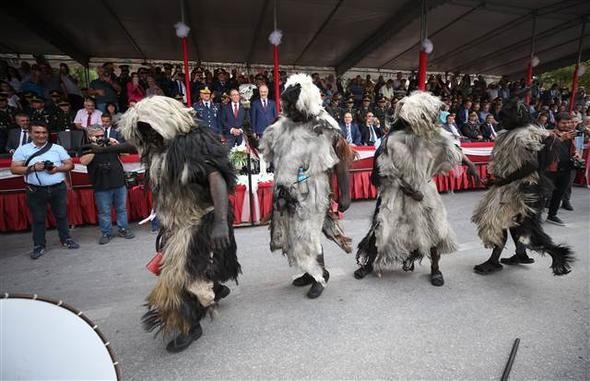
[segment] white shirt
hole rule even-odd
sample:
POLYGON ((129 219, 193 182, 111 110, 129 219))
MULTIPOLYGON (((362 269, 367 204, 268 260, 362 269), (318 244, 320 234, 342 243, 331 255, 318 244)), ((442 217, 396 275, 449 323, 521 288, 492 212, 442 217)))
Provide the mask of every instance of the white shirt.
MULTIPOLYGON (((77 113, 75 117, 74 122, 75 124, 79 124, 84 128, 88 127, 87 123, 88 117, 88 112, 84 109, 80 109, 77 113)), ((100 125, 102 112, 100 110, 96 110, 92 113, 91 118, 91 125, 98 124, 100 125)))
POLYGON ((261 103, 264 108, 266 108, 268 105, 268 99, 264 98, 261 98, 261 103))

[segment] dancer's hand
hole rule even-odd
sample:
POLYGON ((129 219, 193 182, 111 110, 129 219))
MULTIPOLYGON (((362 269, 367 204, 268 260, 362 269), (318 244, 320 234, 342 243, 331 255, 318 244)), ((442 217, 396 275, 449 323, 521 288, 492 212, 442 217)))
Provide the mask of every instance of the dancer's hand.
POLYGON ((351 202, 350 196, 346 197, 342 197, 342 195, 339 200, 338 206, 338 210, 341 212, 345 212, 350 206, 351 202))
POLYGON ((214 224, 211 235, 211 245, 214 250, 223 250, 230 246, 229 231, 228 227, 227 222, 223 221, 219 221, 214 224))
POLYGON ((424 197, 423 193, 419 191, 415 191, 410 194, 410 197, 416 201, 422 201, 424 197))
POLYGON ((417 190, 416 190, 402 186, 401 189, 404 194, 410 197, 416 201, 422 201, 424 197, 423 193, 417 190))
POLYGON ((481 181, 481 179, 476 167, 474 165, 472 166, 468 166, 467 173, 473 180, 476 185, 480 185, 481 181))

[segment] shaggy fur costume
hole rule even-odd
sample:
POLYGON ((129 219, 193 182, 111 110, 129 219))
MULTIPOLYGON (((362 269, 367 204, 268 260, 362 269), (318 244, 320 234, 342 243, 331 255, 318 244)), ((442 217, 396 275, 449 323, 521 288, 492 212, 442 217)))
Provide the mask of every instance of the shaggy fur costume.
POLYGON ((351 160, 351 154, 346 144, 342 144, 343 139, 337 122, 323 109, 320 93, 307 74, 298 74, 290 76, 281 97, 283 113, 279 120, 266 129, 262 138, 261 147, 265 160, 272 163, 274 167, 274 207, 271 224, 271 251, 280 250, 288 257, 290 265, 294 265, 311 276, 318 282, 325 286, 323 263, 320 258, 322 253, 321 237, 322 231, 340 244, 347 240, 337 221, 328 215, 330 203, 330 173, 340 160, 351 160), (297 179, 300 167, 304 170, 305 180, 297 179), (339 239, 333 236, 340 235, 339 239))
POLYGON ((479 236, 486 248, 495 248, 491 259, 498 270, 502 267, 497 261, 507 239, 507 229, 511 231, 517 245, 521 244, 535 251, 548 253, 552 258, 552 268, 555 275, 563 275, 568 273, 573 259, 571 250, 567 246, 554 244, 551 239, 543 230, 541 224, 541 215, 545 201, 545 195, 550 193, 551 185, 548 179, 543 176, 543 170, 552 158, 544 158, 544 145, 550 139, 549 132, 528 123, 528 113, 523 106, 513 101, 505 106, 503 113, 504 130, 499 133, 492 154, 492 160, 488 167, 490 172, 496 179, 485 194, 476 208, 472 220, 477 226, 479 236))
POLYGON ((414 261, 435 253, 437 264, 439 255, 455 251, 457 247, 454 233, 447 222, 446 211, 440 196, 432 179, 434 175, 448 171, 462 162, 462 153, 447 133, 435 125, 442 101, 426 92, 415 92, 396 104, 395 121, 392 129, 383 141, 376 155, 372 179, 379 189, 379 195, 370 230, 358 246, 357 261, 359 265, 369 267, 379 272, 403 265, 405 270, 412 270, 414 261), (415 192, 419 192, 424 196, 421 201, 416 200, 415 192))
POLYGON ((240 270, 232 228, 232 215, 227 216, 231 244, 227 249, 214 251, 211 247, 210 237, 214 222, 214 208, 210 193, 208 174, 218 171, 225 181, 228 191, 232 189, 235 180, 226 149, 208 128, 200 126, 194 119, 194 113, 176 100, 161 96, 154 96, 142 100, 124 114, 120 123, 121 132, 128 141, 136 146, 141 156, 155 201, 157 214, 161 222, 161 233, 164 258, 157 284, 147 299, 148 312, 144 316, 144 327, 149 331, 157 329, 168 333, 175 329, 185 333, 200 320, 214 303, 215 294, 214 285, 231 279, 236 280, 240 270))

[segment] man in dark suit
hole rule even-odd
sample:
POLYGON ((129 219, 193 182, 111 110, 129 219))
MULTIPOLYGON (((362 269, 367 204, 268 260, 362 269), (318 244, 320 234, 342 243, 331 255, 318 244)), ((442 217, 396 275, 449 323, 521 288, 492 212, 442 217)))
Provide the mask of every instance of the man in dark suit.
POLYGON ((343 117, 344 123, 340 125, 342 134, 349 144, 361 145, 362 139, 357 123, 353 123, 353 118, 351 112, 346 112, 343 117))
POLYGON ((472 104, 471 100, 467 99, 463 102, 463 104, 459 109, 457 112, 457 121, 459 125, 462 125, 468 121, 469 117, 469 115, 472 104))
POLYGON ((263 84, 258 89, 260 98, 253 101, 251 105, 250 116, 251 125, 255 133, 259 137, 261 137, 265 129, 274 121, 278 114, 276 108, 275 101, 268 99, 269 88, 263 84))
POLYGON ((11 155, 21 146, 31 142, 30 131, 30 119, 28 115, 24 113, 17 113, 15 116, 15 121, 16 125, 21 128, 13 128, 8 130, 8 134, 6 147, 6 151, 11 155))
POLYGON ((119 143, 124 143, 125 139, 124 138, 117 128, 113 126, 112 121, 112 117, 109 113, 105 113, 101 115, 101 126, 104 130, 104 134, 105 138, 110 139, 115 139, 119 143))
POLYGON ((223 107, 222 114, 223 133, 226 140, 226 143, 230 148, 241 144, 244 132, 244 125, 248 118, 248 114, 244 107, 240 103, 240 95, 237 89, 232 89, 230 92, 230 102, 223 107))
POLYGON ((215 100, 216 100, 220 99, 222 94, 230 91, 230 87, 228 82, 227 81, 226 73, 223 71, 219 71, 218 76, 217 74, 217 79, 212 85, 212 89, 211 89, 215 95, 215 100))
POLYGON ((361 140, 363 145, 372 146, 376 144, 379 139, 383 136, 383 131, 379 122, 374 116, 372 112, 368 112, 366 115, 366 120, 365 124, 361 129, 361 140))

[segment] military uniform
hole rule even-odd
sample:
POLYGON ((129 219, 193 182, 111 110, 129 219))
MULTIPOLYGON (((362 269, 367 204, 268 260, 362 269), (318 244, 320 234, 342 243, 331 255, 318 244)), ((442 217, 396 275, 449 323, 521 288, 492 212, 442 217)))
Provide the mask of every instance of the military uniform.
POLYGON ((67 129, 72 129, 74 125, 73 122, 75 116, 74 112, 70 110, 65 113, 62 109, 58 109, 58 110, 54 115, 53 121, 50 125, 50 132, 56 132, 63 131, 67 129))
POLYGON ((15 126, 15 119, 16 109, 12 107, 8 106, 4 109, 0 109, 0 129, 6 129, 11 128, 15 126))
MULTIPOLYGON (((216 103, 209 99, 209 107, 206 106, 205 102, 201 99, 193 104, 193 108, 197 114, 197 118, 201 120, 210 128, 217 134, 222 135, 221 114, 221 108, 220 104, 216 103)), ((206 87, 202 89, 201 88, 200 93, 211 93, 209 89, 206 87)))
POLYGON ((336 103, 332 102, 330 105, 325 108, 328 113, 340 124, 343 123, 343 117, 344 113, 342 108, 336 103))

